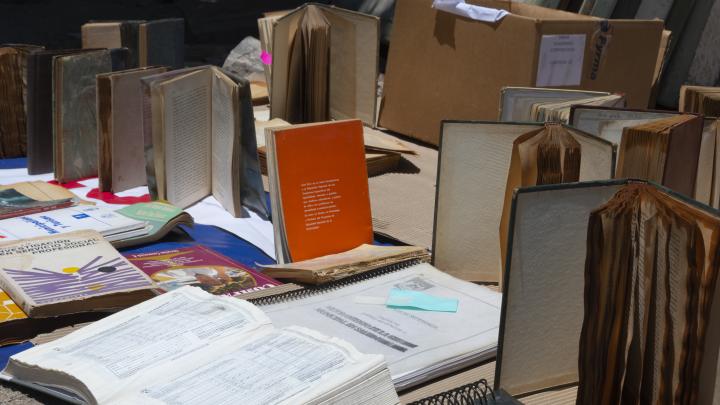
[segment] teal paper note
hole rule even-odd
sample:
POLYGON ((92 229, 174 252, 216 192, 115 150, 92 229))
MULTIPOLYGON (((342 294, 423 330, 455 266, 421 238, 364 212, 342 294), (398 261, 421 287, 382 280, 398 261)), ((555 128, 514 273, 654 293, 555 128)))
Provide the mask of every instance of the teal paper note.
POLYGON ((457 312, 459 299, 434 296, 421 292, 409 290, 404 290, 395 288, 390 290, 390 293, 386 302, 386 306, 390 308, 401 309, 430 311, 441 312, 457 312))

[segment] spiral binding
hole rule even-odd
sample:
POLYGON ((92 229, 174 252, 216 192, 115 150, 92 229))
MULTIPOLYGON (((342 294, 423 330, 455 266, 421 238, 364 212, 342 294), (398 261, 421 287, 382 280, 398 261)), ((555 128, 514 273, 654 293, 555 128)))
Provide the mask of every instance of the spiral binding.
POLYGON ((421 259, 413 259, 407 261, 394 264, 383 267, 367 272, 354 275, 343 279, 330 282, 321 286, 308 286, 302 289, 290 291, 282 294, 268 296, 251 299, 249 301, 258 306, 263 306, 292 301, 322 294, 374 278, 383 275, 405 269, 412 266, 426 262, 421 259))
POLYGON ((489 405, 494 403, 495 398, 495 394, 488 384, 487 380, 481 379, 479 381, 461 386, 452 390, 447 391, 413 402, 408 405, 489 405))

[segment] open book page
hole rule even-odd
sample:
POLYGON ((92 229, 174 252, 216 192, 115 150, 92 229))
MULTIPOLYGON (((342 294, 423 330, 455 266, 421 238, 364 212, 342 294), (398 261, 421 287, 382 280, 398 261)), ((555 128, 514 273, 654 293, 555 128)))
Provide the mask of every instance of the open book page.
POLYGON ((191 357, 204 359, 220 353, 240 341, 240 337, 271 322, 257 307, 244 301, 226 297, 213 296, 195 287, 185 287, 165 294, 108 317, 51 343, 38 346, 14 356, 5 372, 21 380, 45 383, 51 373, 41 374, 42 369, 58 371, 83 382, 86 397, 92 395, 97 402, 104 403, 118 392, 132 391, 133 387, 142 387, 149 381, 166 374, 171 370, 183 369, 186 373, 197 368, 198 363, 191 361, 191 357))
POLYGON ((239 136, 240 132, 239 123, 238 89, 236 84, 220 71, 213 68, 212 75, 212 170, 212 194, 226 210, 236 217, 240 215, 240 181, 238 177, 240 169, 239 164, 240 148, 239 136))
POLYGON ((287 303, 280 303, 261 307, 277 327, 292 325, 302 318, 304 326, 347 341, 364 353, 375 353, 384 355, 396 387, 401 389, 422 379, 434 377, 433 372, 461 358, 477 361, 494 353, 497 342, 501 295, 486 288, 462 281, 443 273, 427 264, 419 264, 406 269, 380 276, 352 285, 287 303), (418 291, 435 296, 457 298, 460 304, 456 313, 391 309, 382 304, 393 288, 418 291), (380 300, 381 304, 367 304, 368 300, 358 301, 355 297, 370 297, 380 300))
POLYGON ((146 380, 146 385, 131 396, 122 396, 109 402, 115 404, 193 404, 197 403, 228 404, 293 404, 308 403, 324 394, 345 384, 355 376, 366 374, 383 366, 382 355, 363 355, 347 343, 335 338, 329 338, 305 328, 292 327, 281 330, 268 330, 259 334, 252 340, 239 341, 236 347, 225 351, 222 356, 188 372, 180 373, 172 372, 160 381, 154 379, 146 380))
POLYGON ((168 81, 160 85, 164 90, 164 106, 166 197, 169 202, 181 208, 185 208, 202 199, 211 193, 211 101, 212 93, 211 80, 212 72, 208 70, 201 70, 168 81))

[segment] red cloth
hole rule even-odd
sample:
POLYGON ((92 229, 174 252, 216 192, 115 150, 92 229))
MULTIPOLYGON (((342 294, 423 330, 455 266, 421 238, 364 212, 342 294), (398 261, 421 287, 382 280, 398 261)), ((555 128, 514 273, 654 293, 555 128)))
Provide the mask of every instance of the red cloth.
POLYGON ((149 194, 145 194, 141 196, 133 196, 121 197, 109 192, 100 192, 98 188, 94 188, 87 193, 87 197, 104 201, 105 203, 112 204, 120 204, 129 205, 137 203, 147 202, 151 201, 149 194))

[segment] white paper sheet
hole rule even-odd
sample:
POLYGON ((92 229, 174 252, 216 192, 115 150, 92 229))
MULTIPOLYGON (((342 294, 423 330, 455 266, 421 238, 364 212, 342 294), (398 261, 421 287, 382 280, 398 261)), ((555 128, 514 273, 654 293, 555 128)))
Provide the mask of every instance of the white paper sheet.
MULTIPOLYGON (((185 210, 194 218, 196 223, 206 225, 214 225, 234 234, 259 248, 273 259, 275 255, 272 223, 261 218, 251 211, 249 218, 235 218, 224 209, 214 197, 208 197, 185 210)), ((54 178, 53 174, 29 175, 26 169, 2 169, 0 173, 0 184, 4 185, 27 181, 48 181, 54 178)), ((70 189, 74 194, 83 199, 99 205, 119 209, 126 206, 121 204, 109 204, 99 200, 87 197, 88 191, 98 187, 98 178, 78 182, 86 187, 70 189)), ((133 196, 137 197, 147 194, 149 189, 145 186, 135 188, 115 194, 121 197, 133 196)))
POLYGON ((509 14, 506 10, 497 9, 468 4, 463 0, 434 0, 432 7, 439 10, 455 14, 463 17, 467 17, 475 20, 489 22, 497 22, 509 14))

